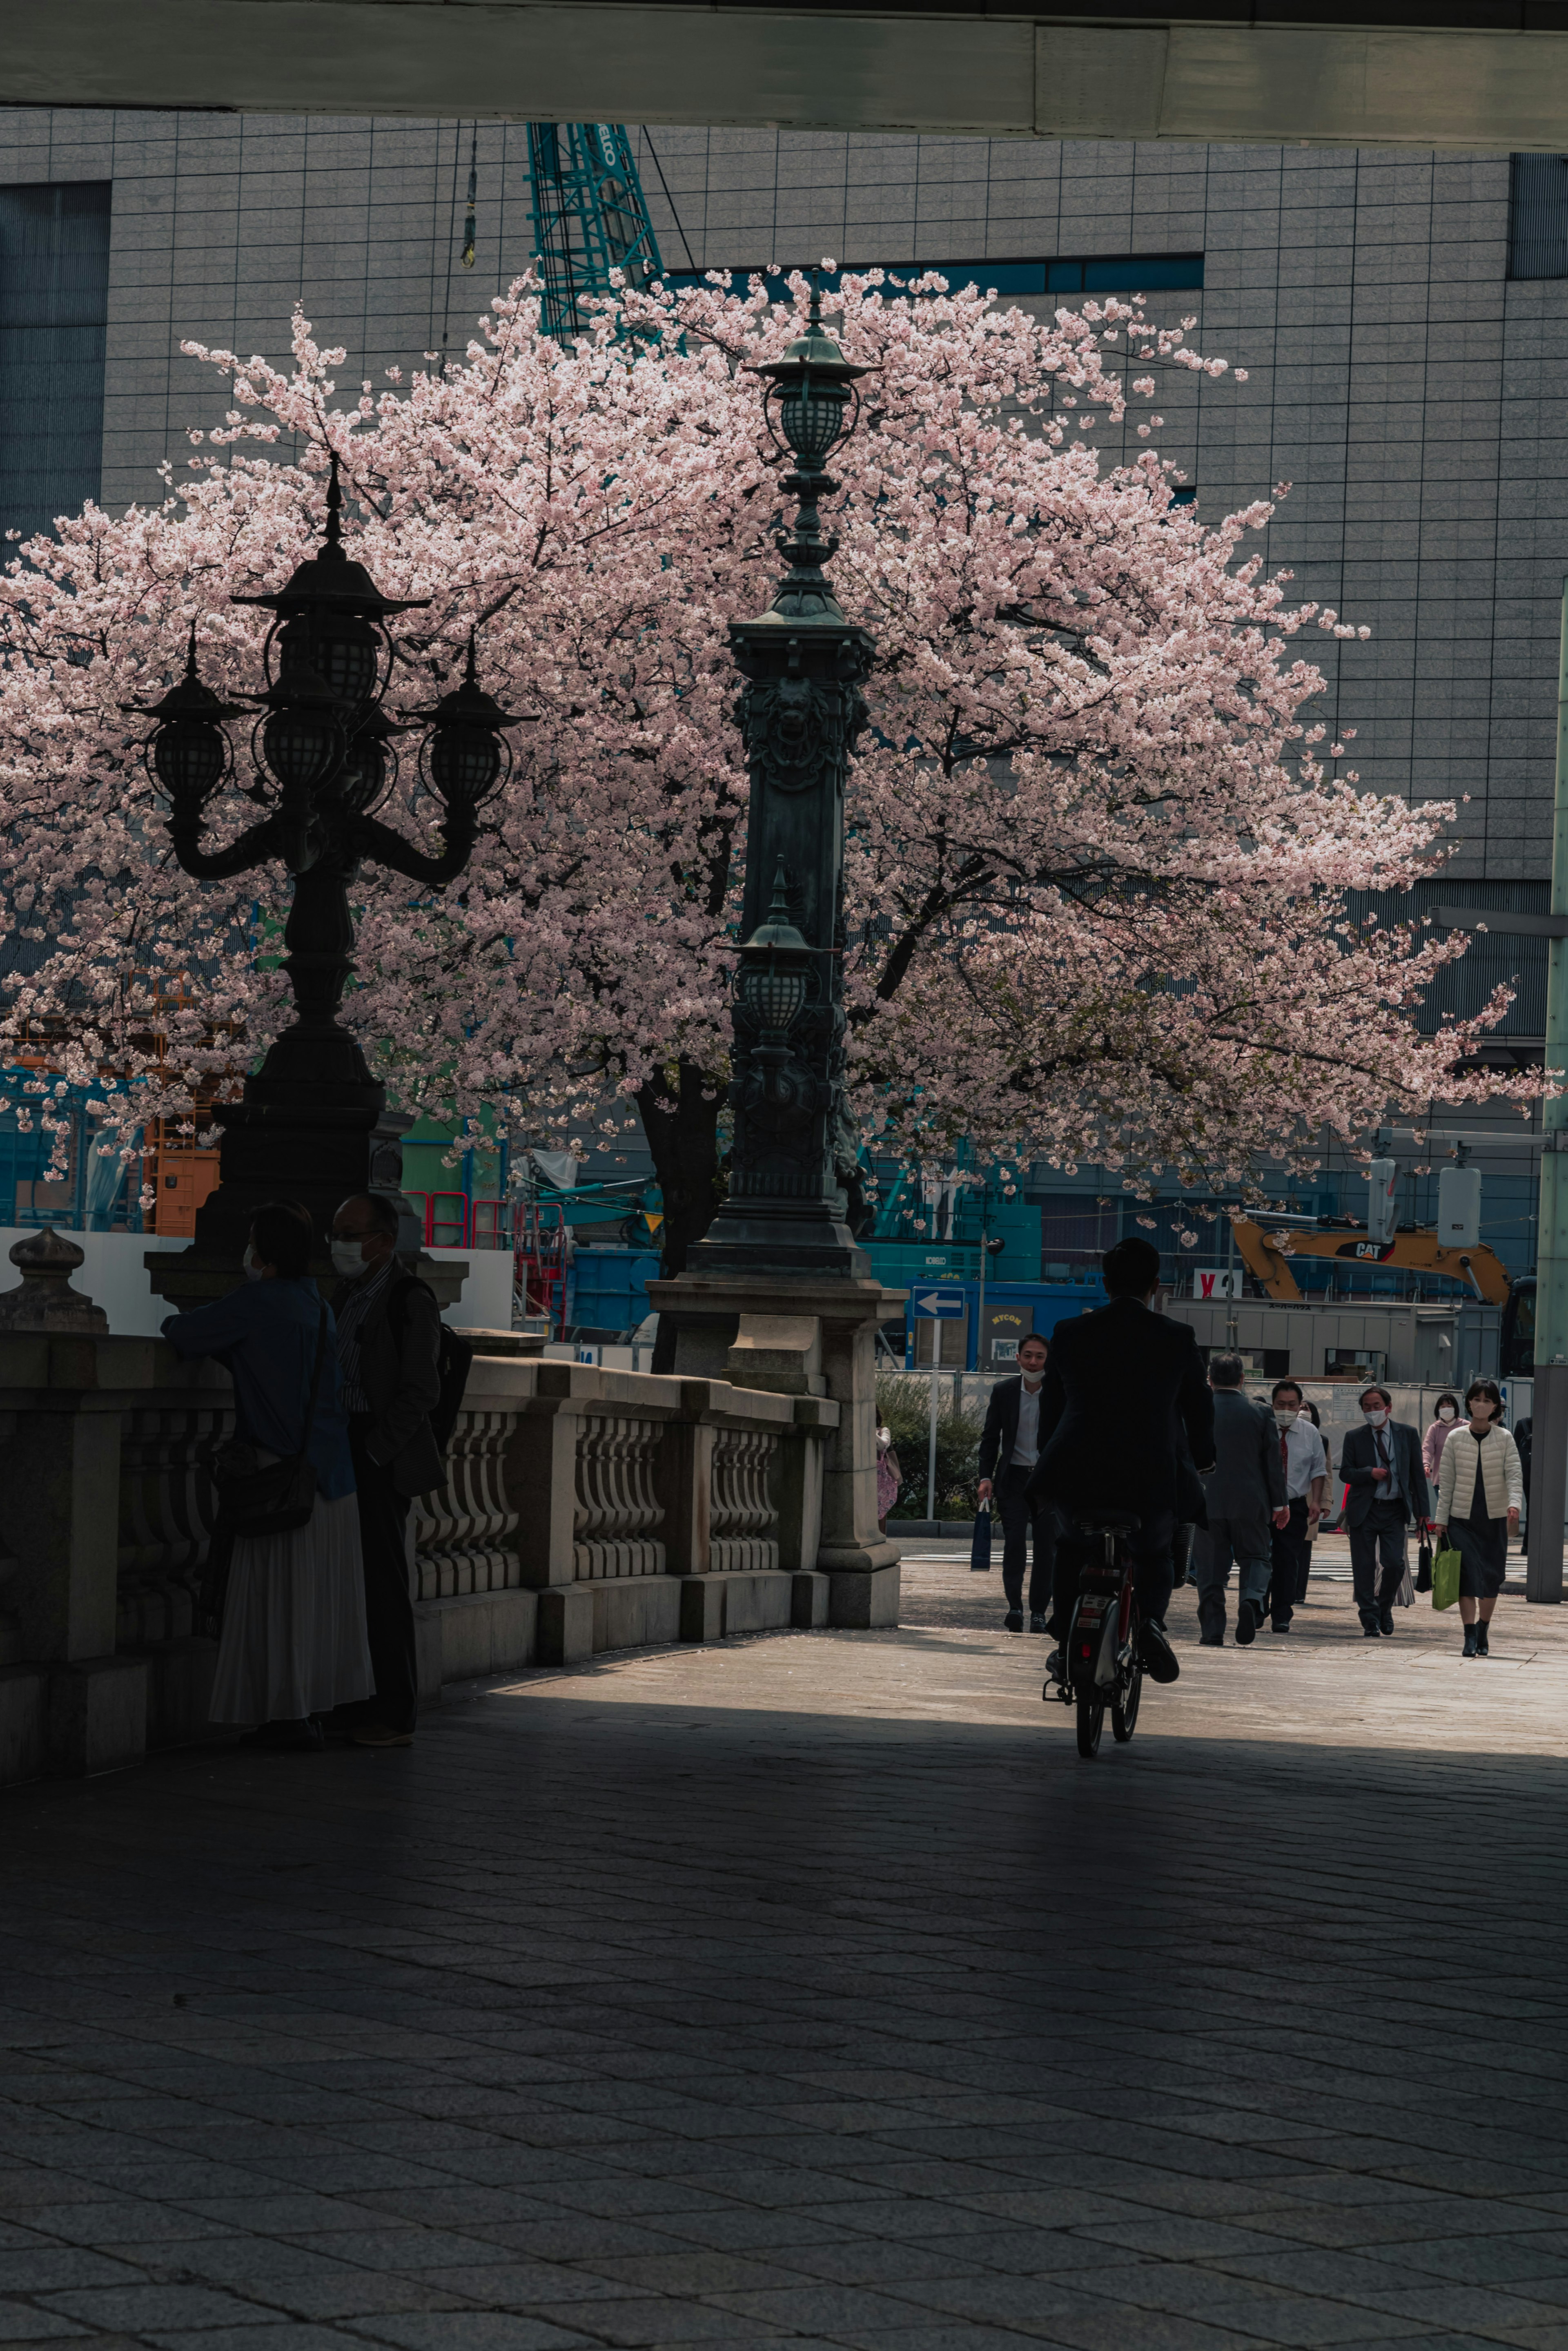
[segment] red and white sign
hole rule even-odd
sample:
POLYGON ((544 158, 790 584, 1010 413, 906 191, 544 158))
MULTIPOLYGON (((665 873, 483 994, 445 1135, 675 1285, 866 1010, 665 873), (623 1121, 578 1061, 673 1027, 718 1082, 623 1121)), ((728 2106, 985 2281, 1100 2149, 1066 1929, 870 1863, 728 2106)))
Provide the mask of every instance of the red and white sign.
POLYGON ((1193 1295, 1196 1300, 1210 1301, 1241 1297, 1242 1275, 1239 1270, 1193 1269, 1193 1295))

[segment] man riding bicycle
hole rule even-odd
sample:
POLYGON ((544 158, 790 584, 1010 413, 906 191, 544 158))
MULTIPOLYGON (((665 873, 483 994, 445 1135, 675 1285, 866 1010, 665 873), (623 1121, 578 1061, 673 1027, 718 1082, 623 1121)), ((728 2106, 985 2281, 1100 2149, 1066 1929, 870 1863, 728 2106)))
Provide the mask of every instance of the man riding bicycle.
MULTIPOLYGON (((1163 1625, 1174 1584, 1172 1546, 1177 1519, 1196 1515, 1185 1487, 1192 1479, 1191 1464, 1211 1465, 1214 1458, 1214 1405, 1192 1330, 1151 1311, 1161 1276, 1158 1251, 1139 1237, 1118 1242, 1102 1259, 1108 1305, 1056 1325, 1041 1399, 1038 1461, 1025 1493, 1031 1510, 1054 1501, 1070 1521, 1080 1512, 1116 1510, 1137 1514, 1140 1524, 1126 1537, 1142 1622, 1138 1652, 1155 1681, 1173 1681, 1180 1672, 1163 1625)), ((1061 1640, 1070 1622, 1076 1592, 1075 1545, 1065 1540, 1058 1549, 1052 1630, 1061 1640)))

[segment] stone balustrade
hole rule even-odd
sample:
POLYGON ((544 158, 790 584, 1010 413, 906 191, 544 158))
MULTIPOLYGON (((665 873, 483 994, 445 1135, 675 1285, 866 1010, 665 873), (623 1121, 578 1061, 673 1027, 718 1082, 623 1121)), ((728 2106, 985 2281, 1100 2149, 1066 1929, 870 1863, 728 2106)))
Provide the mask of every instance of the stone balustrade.
MULTIPOLYGON (((825 1459, 842 1410, 833 1397, 747 1389, 723 1380, 628 1374, 550 1361, 478 1355, 450 1451, 447 1486, 416 1502, 410 1529, 422 1693, 432 1698, 443 1683, 641 1644, 829 1621, 829 1576, 819 1570, 825 1459)), ((232 1424, 230 1381, 214 1364, 183 1364, 161 1341, 84 1333, 0 1333, 0 1783, 53 1771, 108 1769, 201 1732, 216 1646, 194 1630, 197 1598, 215 1510, 212 1456, 232 1424)))

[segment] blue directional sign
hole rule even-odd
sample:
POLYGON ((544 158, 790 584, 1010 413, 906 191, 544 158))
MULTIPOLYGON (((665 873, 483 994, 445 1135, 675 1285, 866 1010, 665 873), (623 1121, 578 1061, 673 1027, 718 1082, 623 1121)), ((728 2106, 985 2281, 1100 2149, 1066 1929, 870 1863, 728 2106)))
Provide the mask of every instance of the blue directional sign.
POLYGON ((961 1288, 916 1285, 910 1293, 910 1312, 917 1319, 950 1320, 962 1319, 966 1310, 965 1292, 961 1288))

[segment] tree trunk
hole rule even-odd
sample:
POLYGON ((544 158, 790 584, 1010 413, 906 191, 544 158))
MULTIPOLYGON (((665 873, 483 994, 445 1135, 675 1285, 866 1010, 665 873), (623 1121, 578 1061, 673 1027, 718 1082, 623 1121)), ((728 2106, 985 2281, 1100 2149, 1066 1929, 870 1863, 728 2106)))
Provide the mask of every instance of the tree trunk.
MULTIPOLYGON (((690 1249, 705 1235, 721 1201, 717 1123, 723 1105, 722 1087, 695 1065, 682 1059, 676 1066, 674 1089, 662 1080, 643 1087, 636 1099, 662 1196, 661 1274, 666 1280, 685 1270, 690 1249)), ((673 1370, 674 1333, 661 1320, 654 1353, 654 1372, 673 1370)))

